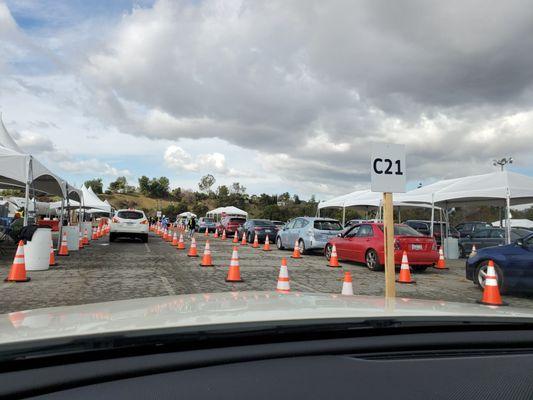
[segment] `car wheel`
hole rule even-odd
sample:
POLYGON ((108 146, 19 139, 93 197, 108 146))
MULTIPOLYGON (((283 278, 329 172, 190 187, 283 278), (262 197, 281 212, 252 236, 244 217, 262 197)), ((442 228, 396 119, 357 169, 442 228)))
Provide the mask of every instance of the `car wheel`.
POLYGON ((416 265, 411 267, 414 272, 422 272, 426 271, 426 269, 430 266, 426 265, 416 265))
POLYGON ((331 257, 332 250, 332 246, 331 244, 327 244, 325 248, 325 249, 324 253, 327 260, 329 261, 331 257))
POLYGON ((142 236, 142 241, 143 243, 147 243, 148 241, 148 234, 146 234, 142 236))
MULTIPOLYGON (((476 269, 476 272, 474 276, 474 284, 480 288, 480 289, 484 289, 485 285, 485 281, 487 270, 488 261, 486 260, 479 263, 476 269)), ((504 278, 501 269, 497 263, 494 263, 495 270, 496 272, 498 285, 500 293, 503 294, 506 292, 504 284, 504 278)))
POLYGON ((378 255, 376 251, 372 249, 369 249, 366 254, 365 256, 366 264, 367 268, 372 271, 380 271, 383 269, 383 265, 380 264, 379 261, 378 255))
POLYGON ((301 254, 305 254, 306 250, 304 241, 301 239, 299 239, 298 244, 299 249, 301 254))
POLYGON ((459 257, 462 258, 467 258, 466 256, 465 249, 460 244, 459 249, 459 257))
POLYGON ((110 233, 109 236, 109 240, 110 242, 114 242, 116 238, 114 233, 110 233))

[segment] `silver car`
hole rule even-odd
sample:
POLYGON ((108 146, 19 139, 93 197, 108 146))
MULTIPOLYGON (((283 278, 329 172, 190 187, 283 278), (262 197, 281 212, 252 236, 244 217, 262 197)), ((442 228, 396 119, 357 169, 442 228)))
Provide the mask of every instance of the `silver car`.
POLYGON ((301 254, 307 251, 316 249, 323 250, 326 244, 330 238, 335 236, 342 232, 342 226, 339 221, 332 219, 313 217, 299 217, 290 221, 278 231, 276 238, 276 244, 279 249, 293 249, 297 241, 301 254))

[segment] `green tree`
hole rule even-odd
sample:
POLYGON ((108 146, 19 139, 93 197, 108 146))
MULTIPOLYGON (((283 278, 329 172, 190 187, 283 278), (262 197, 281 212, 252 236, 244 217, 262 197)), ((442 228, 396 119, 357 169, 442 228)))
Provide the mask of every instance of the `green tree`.
POLYGON ((199 190, 207 194, 211 192, 211 187, 215 184, 216 180, 213 175, 209 174, 203 176, 198 184, 199 190))
POLYGON ((244 195, 246 192, 246 187, 245 187, 238 182, 234 182, 231 186, 231 193, 244 195))
POLYGON ((150 187, 150 179, 146 176, 142 175, 138 180, 139 184, 139 191, 144 195, 149 195, 150 187))
POLYGON ((171 198, 177 201, 181 201, 182 197, 182 191, 180 187, 176 187, 178 188, 173 189, 170 194, 171 198))
POLYGON ((126 177, 122 176, 118 177, 115 181, 110 183, 109 186, 109 190, 112 192, 125 192, 127 186, 127 182, 126 177))
POLYGON ((88 180, 84 182, 84 185, 88 188, 90 187, 97 194, 102 194, 103 192, 103 185, 102 178, 93 178, 95 179, 88 180))

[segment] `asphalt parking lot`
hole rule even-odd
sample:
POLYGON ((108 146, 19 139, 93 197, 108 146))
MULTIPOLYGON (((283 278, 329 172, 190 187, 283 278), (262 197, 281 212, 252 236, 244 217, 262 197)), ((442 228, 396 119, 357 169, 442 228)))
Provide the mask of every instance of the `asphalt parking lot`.
MULTIPOLYGON (((215 267, 200 267, 199 265, 205 242, 203 235, 197 235, 199 258, 188 258, 186 249, 179 251, 151 233, 147 245, 139 241, 121 240, 110 244, 107 237, 94 241, 87 247, 66 257, 57 257, 59 265, 46 271, 28 271, 31 281, 26 283, 0 283, 0 313, 47 307, 82 304, 145 297, 212 292, 250 290, 275 290, 281 257, 287 256, 291 291, 340 293, 344 269, 352 273, 355 294, 364 295, 384 295, 384 273, 368 271, 363 265, 341 262, 342 268, 328 268, 326 258, 319 254, 305 255, 300 259, 290 259, 291 252, 277 250, 273 244, 271 253, 238 244, 242 283, 225 283, 233 245, 229 239, 224 241, 210 237, 211 250, 215 267)), ((449 271, 440 271, 432 269, 413 275, 417 283, 413 285, 397 285, 397 296, 403 297, 472 303, 481 298, 482 292, 464 278, 464 260, 448 261, 449 271)), ((504 296, 504 300, 517 307, 533 307, 533 297, 504 296)), ((3 276, 7 275, 15 251, 13 247, 0 256, 3 276)))

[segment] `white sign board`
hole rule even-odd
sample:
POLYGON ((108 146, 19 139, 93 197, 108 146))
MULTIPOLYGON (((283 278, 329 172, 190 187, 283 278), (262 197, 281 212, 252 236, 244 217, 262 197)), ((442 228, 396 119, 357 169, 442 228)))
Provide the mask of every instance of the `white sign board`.
POLYGON ((394 144, 376 143, 372 145, 371 166, 371 191, 376 192, 380 192, 401 193, 405 192, 406 180, 406 166, 405 162, 406 154, 404 145, 394 144))
POLYGON ((156 216, 157 218, 161 218, 162 214, 162 211, 156 211, 156 216))

